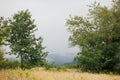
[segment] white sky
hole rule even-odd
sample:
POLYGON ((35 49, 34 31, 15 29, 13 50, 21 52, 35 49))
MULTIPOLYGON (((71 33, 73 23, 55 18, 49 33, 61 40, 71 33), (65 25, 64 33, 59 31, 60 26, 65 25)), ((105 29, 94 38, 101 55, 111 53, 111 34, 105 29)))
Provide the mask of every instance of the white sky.
POLYGON ((0 0, 0 16, 9 17, 18 11, 23 10, 29 9, 32 15, 32 18, 35 19, 35 24, 37 25, 38 29, 37 33, 36 31, 36 36, 42 36, 44 39, 44 46, 46 46, 46 50, 50 53, 59 53, 63 54, 68 53, 77 53, 78 51, 78 49, 76 48, 69 48, 68 41, 69 34, 66 29, 67 27, 65 25, 66 19, 69 18, 69 15, 80 15, 85 16, 88 10, 87 4, 88 5, 94 2, 94 1, 101 2, 102 5, 110 5, 112 0, 0 0))

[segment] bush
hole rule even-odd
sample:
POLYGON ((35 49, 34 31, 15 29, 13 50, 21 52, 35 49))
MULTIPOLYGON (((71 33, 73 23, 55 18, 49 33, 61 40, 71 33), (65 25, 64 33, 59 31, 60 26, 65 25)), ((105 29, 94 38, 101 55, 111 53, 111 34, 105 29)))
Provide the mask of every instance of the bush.
POLYGON ((3 60, 5 61, 0 61, 0 69, 7 69, 12 68, 12 69, 20 67, 20 63, 17 61, 11 61, 5 60, 7 61, 3 60))
POLYGON ((3 52, 0 48, 0 61, 3 61, 4 60, 3 56, 4 54, 4 50, 3 52))
POLYGON ((44 66, 46 70, 50 70, 50 69, 55 67, 54 62, 48 63, 47 61, 44 65, 44 66))
POLYGON ((20 67, 20 63, 17 61, 13 61, 5 60, 3 57, 3 55, 6 53, 2 50, 0 50, 0 69, 5 69, 12 68, 16 68, 20 67))
POLYGON ((77 64, 64 64, 66 65, 62 65, 62 67, 65 67, 69 69, 77 68, 77 64))

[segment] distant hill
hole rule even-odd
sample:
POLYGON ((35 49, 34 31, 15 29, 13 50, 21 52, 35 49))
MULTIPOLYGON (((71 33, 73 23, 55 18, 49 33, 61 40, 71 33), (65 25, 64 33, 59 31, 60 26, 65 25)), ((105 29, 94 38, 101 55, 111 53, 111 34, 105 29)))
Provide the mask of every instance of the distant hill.
POLYGON ((47 59, 49 62, 55 62, 55 65, 61 65, 69 63, 69 64, 75 62, 73 60, 75 56, 76 55, 72 53, 64 54, 59 54, 61 53, 57 54, 59 53, 55 53, 53 54, 48 54, 47 59))
MULTIPOLYGON (((55 54, 48 54, 47 58, 45 58, 49 61, 47 62, 55 62, 55 65, 60 65, 73 63, 74 61, 73 60, 76 55, 77 54, 71 53, 62 54, 58 53, 53 53, 55 54)), ((21 60, 18 58, 17 59, 15 55, 8 55, 8 54, 4 56, 5 59, 12 60, 19 60, 17 61, 21 60)))

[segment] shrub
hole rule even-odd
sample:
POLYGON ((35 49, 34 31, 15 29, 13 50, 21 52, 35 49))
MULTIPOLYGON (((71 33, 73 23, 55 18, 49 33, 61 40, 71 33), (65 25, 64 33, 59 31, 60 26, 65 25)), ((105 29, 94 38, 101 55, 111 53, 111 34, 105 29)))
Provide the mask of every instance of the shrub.
POLYGON ((47 62, 44 64, 44 66, 46 70, 50 70, 50 69, 55 67, 54 62, 49 62, 51 63, 47 62))
POLYGON ((12 69, 20 67, 20 63, 17 61, 11 61, 5 60, 7 61, 3 60, 5 61, 0 61, 0 69, 3 69, 1 68, 7 69, 12 68, 12 69))

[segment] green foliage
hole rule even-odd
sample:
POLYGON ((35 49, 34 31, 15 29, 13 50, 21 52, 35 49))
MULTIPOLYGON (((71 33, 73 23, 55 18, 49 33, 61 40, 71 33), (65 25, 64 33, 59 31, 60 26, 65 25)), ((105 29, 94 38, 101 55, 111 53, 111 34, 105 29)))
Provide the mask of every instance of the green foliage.
POLYGON ((58 68, 58 70, 67 71, 68 67, 64 66, 58 66, 57 70, 58 68))
POLYGON ((77 68, 77 64, 64 64, 66 65, 57 66, 55 67, 57 71, 67 71, 69 69, 76 69, 77 68))
MULTIPOLYGON (((4 60, 3 56, 4 54, 4 50, 3 52, 0 48, 0 61, 3 61, 4 60)), ((0 62, 0 64, 1 64, 1 63, 0 62)))
POLYGON ((59 71, 61 70, 61 66, 57 66, 56 68, 58 72, 59 71))
POLYGON ((77 68, 77 64, 67 64, 60 66, 63 67, 70 69, 74 69, 77 68))
POLYGON ((6 18, 6 20, 2 17, 0 17, 0 46, 4 44, 6 39, 8 35, 9 29, 7 26, 8 22, 6 18))
POLYGON ((28 67, 28 66, 31 67, 39 65, 42 65, 45 60, 46 55, 47 57, 47 52, 44 52, 45 47, 42 46, 42 43, 43 39, 41 37, 37 38, 35 37, 34 32, 35 31, 37 30, 36 27, 35 23, 34 25, 34 20, 31 19, 31 15, 29 11, 27 10, 23 11, 19 11, 18 13, 14 14, 12 18, 9 21, 9 25, 8 25, 10 29, 10 34, 7 41, 11 44, 10 45, 11 50, 10 54, 18 55, 19 58, 20 56, 21 64, 21 68, 25 67, 24 66, 24 65, 28 67))
POLYGON ((50 70, 51 68, 55 68, 55 65, 54 64, 56 63, 52 62, 46 62, 45 64, 44 62, 44 67, 46 70, 50 70))
POLYGON ((13 61, 3 60, 5 61, 0 61, 0 69, 11 69, 9 68, 14 69, 20 67, 20 63, 17 61, 13 61))
POLYGON ((70 15, 70 19, 68 19, 66 24, 69 26, 68 29, 69 32, 71 32, 71 37, 70 35, 69 40, 72 46, 76 46, 80 47, 81 51, 78 54, 75 59, 79 67, 84 70, 89 71, 93 71, 98 72, 102 70, 109 71, 109 70, 113 70, 117 63, 118 64, 120 62, 119 60, 120 54, 119 56, 120 46, 120 10, 120 0, 115 0, 117 1, 114 1, 112 6, 111 8, 107 8, 106 6, 103 7, 96 3, 90 6, 89 13, 87 17, 82 17, 78 16, 72 17, 70 15))

